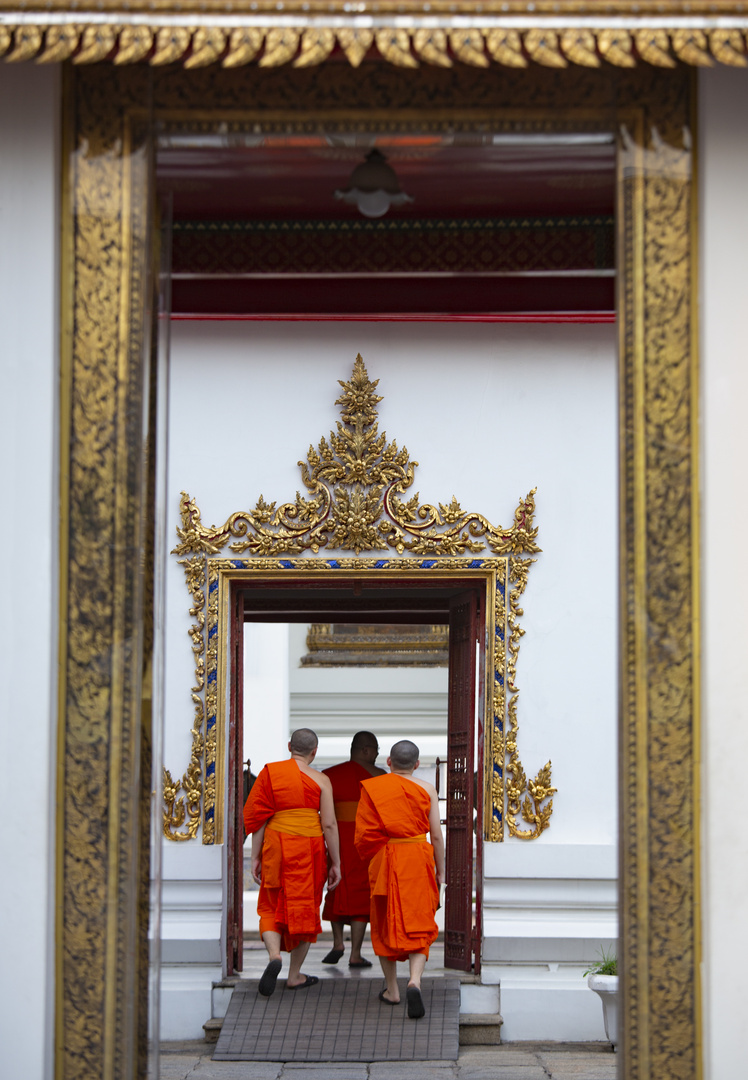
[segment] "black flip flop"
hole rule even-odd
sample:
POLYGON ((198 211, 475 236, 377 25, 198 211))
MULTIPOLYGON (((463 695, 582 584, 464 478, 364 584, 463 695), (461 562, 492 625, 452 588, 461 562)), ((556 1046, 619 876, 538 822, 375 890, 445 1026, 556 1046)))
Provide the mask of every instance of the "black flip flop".
POLYGON ((282 967, 282 962, 279 958, 269 962, 260 980, 258 990, 260 995, 266 997, 270 997, 275 990, 277 979, 282 967))
POLYGON ((306 989, 319 983, 319 977, 307 975, 305 975, 305 982, 294 986, 287 986, 288 990, 294 991, 306 989))
POLYGON ((380 1001, 381 1001, 388 1005, 393 1006, 400 1004, 400 1002, 396 1002, 392 1001, 384 996, 385 992, 386 992, 386 988, 380 992, 378 996, 380 1001))
POLYGON ((344 950, 331 949, 321 961, 324 964, 337 964, 344 954, 344 950))
POLYGON ((416 1019, 423 1017, 425 1014, 425 1009, 419 987, 408 986, 406 994, 407 1008, 407 1014, 409 1018, 416 1019))
POLYGON ((360 968, 360 969, 373 967, 372 962, 364 958, 359 961, 349 961, 348 967, 353 969, 360 968))

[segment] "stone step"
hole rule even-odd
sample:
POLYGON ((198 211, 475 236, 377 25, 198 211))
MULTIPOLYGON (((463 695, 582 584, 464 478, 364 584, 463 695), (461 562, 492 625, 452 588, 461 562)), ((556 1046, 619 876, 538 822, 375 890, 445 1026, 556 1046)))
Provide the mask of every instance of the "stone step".
POLYGON ((490 1014, 478 1013, 471 1014, 462 1012, 459 1017, 459 1045, 471 1045, 476 1046, 499 1045, 501 1041, 501 1027, 504 1021, 499 1013, 490 1014))

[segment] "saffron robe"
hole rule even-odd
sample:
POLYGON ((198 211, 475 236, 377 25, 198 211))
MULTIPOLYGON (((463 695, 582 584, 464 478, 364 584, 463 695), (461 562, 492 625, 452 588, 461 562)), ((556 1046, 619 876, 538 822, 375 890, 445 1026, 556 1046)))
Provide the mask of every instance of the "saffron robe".
POLYGON ((274 931, 282 935, 282 949, 289 952, 303 941, 314 942, 321 931, 320 910, 323 888, 327 878, 327 854, 319 818, 321 787, 301 770, 293 759, 265 765, 254 784, 244 807, 244 824, 247 833, 254 833, 266 824, 262 850, 261 883, 258 901, 260 932, 274 931), (274 827, 272 818, 275 814, 298 810, 314 812, 300 815, 309 819, 311 826, 300 826, 304 835, 298 835, 298 829, 281 821, 274 827), (318 830, 318 836, 308 834, 318 830), (316 811, 316 829, 313 815, 316 811))
POLYGON ((361 859, 354 845, 356 813, 361 792, 361 781, 371 778, 371 774, 361 765, 350 760, 323 771, 331 781, 339 834, 342 881, 334 891, 326 893, 322 918, 329 921, 347 923, 354 921, 369 922, 370 893, 367 863, 361 859))
POLYGON ((393 960, 405 960, 410 953, 419 952, 428 956, 430 945, 436 940, 438 932, 434 917, 439 902, 433 847, 424 837, 429 830, 430 797, 427 791, 412 779, 393 773, 364 780, 356 821, 355 844, 360 855, 368 864, 371 897, 370 916, 372 944, 375 954, 393 960))

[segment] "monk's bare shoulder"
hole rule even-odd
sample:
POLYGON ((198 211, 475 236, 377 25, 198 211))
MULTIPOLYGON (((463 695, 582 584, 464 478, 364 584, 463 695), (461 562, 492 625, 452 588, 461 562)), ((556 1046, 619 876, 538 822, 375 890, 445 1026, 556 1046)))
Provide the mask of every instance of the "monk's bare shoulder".
POLYGON ((427 791, 430 796, 432 795, 436 796, 436 789, 431 783, 412 774, 409 778, 427 791))
POLYGON ((329 778, 321 772, 302 763, 298 763, 300 770, 310 777, 321 789, 325 790, 332 791, 332 786, 329 778))

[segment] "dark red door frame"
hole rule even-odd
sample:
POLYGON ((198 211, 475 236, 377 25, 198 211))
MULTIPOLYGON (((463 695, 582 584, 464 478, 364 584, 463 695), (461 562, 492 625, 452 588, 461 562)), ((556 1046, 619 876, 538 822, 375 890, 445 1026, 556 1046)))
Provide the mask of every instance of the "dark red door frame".
MULTIPOLYGON (((461 742, 466 748, 468 761, 460 781, 459 811, 461 842, 455 845, 450 817, 450 782, 454 796, 456 773, 448 764, 447 843, 448 858, 447 879, 460 883, 445 895, 445 966, 469 971, 472 961, 475 973, 479 973, 482 927, 480 890, 482 885, 482 783, 473 784, 474 770, 483 775, 483 722, 479 719, 477 762, 473 760, 475 703, 476 644, 479 640, 480 678, 484 680, 484 617, 486 601, 486 582, 467 576, 442 577, 438 579, 378 577, 347 579, 336 574, 334 585, 348 595, 326 596, 325 584, 292 576, 280 581, 236 579, 231 584, 231 659, 229 707, 229 788, 227 944, 227 975, 241 970, 243 859, 243 825, 241 814, 243 739, 243 687, 235 685, 243 679, 243 621, 304 622, 315 621, 413 623, 449 623, 451 640, 458 616, 452 612, 467 603, 469 611, 466 639, 455 653, 450 642, 450 686, 457 673, 452 670, 455 663, 466 668, 456 683, 466 699, 460 712, 461 742), (478 820, 475 870, 476 900, 474 915, 472 905, 473 862, 472 843, 474 808, 478 820), (455 934, 447 948, 447 926, 461 936, 462 948, 455 950, 455 934), (454 859, 461 861, 457 870, 454 859)), ((452 693, 450 697, 448 741, 455 718, 452 693)), ((453 796, 451 816, 455 817, 457 805, 453 796)))

